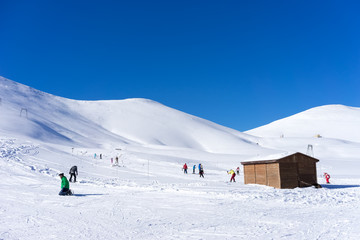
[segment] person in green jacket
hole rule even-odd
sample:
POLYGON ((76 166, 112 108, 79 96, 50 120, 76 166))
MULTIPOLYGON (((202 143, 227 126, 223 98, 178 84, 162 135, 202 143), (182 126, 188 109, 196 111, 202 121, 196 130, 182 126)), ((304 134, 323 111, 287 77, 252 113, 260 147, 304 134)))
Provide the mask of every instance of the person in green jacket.
POLYGON ((60 190, 59 195, 71 195, 71 192, 69 188, 69 182, 65 176, 64 177, 64 173, 60 173, 59 176, 61 180, 61 192, 60 190))

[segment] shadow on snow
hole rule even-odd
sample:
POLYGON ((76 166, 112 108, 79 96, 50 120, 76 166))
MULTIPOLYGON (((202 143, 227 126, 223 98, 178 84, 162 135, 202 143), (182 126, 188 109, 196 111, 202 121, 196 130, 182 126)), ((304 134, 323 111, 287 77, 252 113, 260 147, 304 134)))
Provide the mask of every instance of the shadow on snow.
POLYGON ((360 187, 360 185, 341 185, 325 184, 320 185, 324 188, 331 189, 338 189, 347 188, 351 188, 360 187))
POLYGON ((96 196, 107 195, 109 194, 73 194, 73 196, 79 197, 92 196, 96 196))

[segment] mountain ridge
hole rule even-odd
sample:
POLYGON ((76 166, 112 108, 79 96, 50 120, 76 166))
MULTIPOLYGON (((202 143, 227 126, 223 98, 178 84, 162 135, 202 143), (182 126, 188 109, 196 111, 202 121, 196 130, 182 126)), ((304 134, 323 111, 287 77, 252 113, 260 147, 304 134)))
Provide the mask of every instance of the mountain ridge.
POLYGON ((20 124, 24 127, 17 129, 24 135, 34 138, 42 136, 41 141, 53 141, 57 139, 64 144, 88 145, 96 139, 96 146, 106 142, 113 144, 143 144, 163 145, 196 149, 209 152, 230 153, 236 153, 241 152, 248 148, 258 148, 254 142, 256 138, 251 136, 198 117, 194 116, 166 106, 153 100, 141 98, 133 98, 121 100, 104 100, 94 101, 74 100, 60 97, 40 91, 8 79, 1 77, 0 82, 0 93, 3 97, 3 108, 12 119, 0 120, 0 125, 3 129, 9 128, 13 131, 15 127, 11 127, 18 119, 20 109, 26 109, 30 124, 22 119, 20 124))

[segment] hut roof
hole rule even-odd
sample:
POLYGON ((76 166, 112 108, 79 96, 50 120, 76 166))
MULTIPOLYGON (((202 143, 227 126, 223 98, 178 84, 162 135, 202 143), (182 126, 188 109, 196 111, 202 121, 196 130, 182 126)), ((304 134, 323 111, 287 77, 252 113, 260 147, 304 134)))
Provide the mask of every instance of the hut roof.
POLYGON ((249 161, 245 161, 240 163, 243 165, 261 164, 274 163, 286 162, 289 158, 290 157, 294 155, 300 155, 305 156, 310 159, 311 159, 315 162, 318 162, 319 160, 310 156, 304 154, 299 152, 297 152, 295 153, 290 155, 284 156, 280 158, 271 160, 267 160, 249 161))

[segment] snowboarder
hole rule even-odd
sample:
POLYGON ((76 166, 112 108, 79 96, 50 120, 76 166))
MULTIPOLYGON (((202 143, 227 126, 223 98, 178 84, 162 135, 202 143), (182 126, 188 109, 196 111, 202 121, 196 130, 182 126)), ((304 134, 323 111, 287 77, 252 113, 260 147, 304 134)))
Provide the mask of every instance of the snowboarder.
POLYGON ((70 176, 70 177, 69 181, 72 182, 72 177, 74 177, 74 182, 76 182, 76 177, 78 174, 77 166, 73 166, 73 168, 72 166, 69 172, 70 176))
POLYGON ((240 168, 238 166, 236 170, 237 174, 238 176, 240 173, 240 168))
POLYGON ((326 180, 327 185, 328 184, 330 184, 329 179, 330 179, 330 175, 328 173, 324 173, 324 176, 326 180))
POLYGON ((60 173, 59 176, 61 180, 61 192, 60 190, 59 195, 63 196, 68 195, 72 195, 71 190, 69 188, 69 182, 65 176, 64 177, 64 173, 60 173))
POLYGON ((195 174, 196 165, 193 165, 193 174, 195 174))
POLYGON ((235 183, 235 177, 236 175, 234 170, 232 168, 231 170, 227 172, 227 173, 231 175, 231 177, 230 182, 234 181, 235 183))
POLYGON ((202 164, 199 164, 199 170, 200 168, 199 173, 199 177, 203 177, 204 179, 204 174, 203 176, 204 172, 202 164))
POLYGON ((188 168, 186 162, 183 167, 184 173, 185 174, 187 174, 187 170, 188 168))

